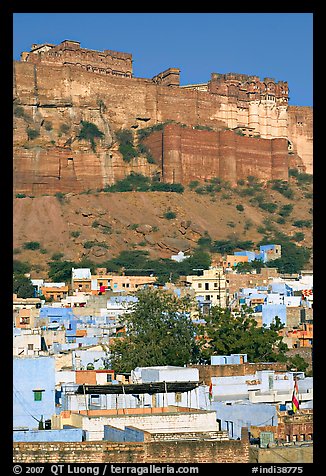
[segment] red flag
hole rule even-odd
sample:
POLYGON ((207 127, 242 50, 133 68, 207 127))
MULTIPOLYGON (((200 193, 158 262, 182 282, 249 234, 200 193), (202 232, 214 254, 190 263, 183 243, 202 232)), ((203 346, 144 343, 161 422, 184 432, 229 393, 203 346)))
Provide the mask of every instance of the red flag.
POLYGON ((212 383, 211 381, 209 388, 209 400, 211 401, 213 397, 212 388, 212 383))
POLYGON ((299 400, 298 387, 297 380, 295 377, 294 390, 293 388, 292 401, 292 409, 294 413, 298 410, 299 410, 299 400))

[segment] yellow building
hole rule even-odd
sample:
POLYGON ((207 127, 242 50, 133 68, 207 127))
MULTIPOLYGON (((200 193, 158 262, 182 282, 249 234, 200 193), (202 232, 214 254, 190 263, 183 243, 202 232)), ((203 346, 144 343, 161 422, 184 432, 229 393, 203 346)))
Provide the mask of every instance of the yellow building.
POLYGON ((155 283, 157 278, 152 276, 132 276, 108 274, 101 268, 97 270, 98 274, 91 275, 93 274, 87 272, 83 269, 73 269, 72 278, 72 290, 82 292, 93 294, 97 294, 105 292, 105 290, 111 290, 115 292, 124 292, 131 293, 145 286, 153 286, 155 283))
POLYGON ((199 276, 193 275, 186 276, 186 284, 191 286, 195 293, 196 298, 202 296, 204 300, 209 302, 211 305, 215 306, 226 307, 228 304, 228 290, 226 286, 226 278, 223 272, 223 267, 213 267, 207 270, 203 270, 203 274, 199 276))

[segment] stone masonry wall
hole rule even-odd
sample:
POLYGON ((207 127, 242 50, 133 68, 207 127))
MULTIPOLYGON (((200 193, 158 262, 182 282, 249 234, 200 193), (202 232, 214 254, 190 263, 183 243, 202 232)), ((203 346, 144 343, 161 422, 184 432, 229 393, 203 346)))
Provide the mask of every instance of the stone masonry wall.
POLYGON ((207 365, 193 364, 188 366, 192 368, 197 368, 199 371, 199 380, 203 381, 204 385, 209 385, 212 377, 242 376, 249 374, 253 374, 257 371, 264 370, 273 370, 277 371, 282 372, 286 371, 286 365, 282 363, 246 363, 242 364, 213 365, 207 365))
POLYGON ((262 180, 277 179, 288 180, 288 152, 286 139, 275 139, 271 140, 239 136, 232 131, 222 131, 216 132, 190 129, 171 124, 166 126, 161 133, 156 132, 152 139, 151 135, 144 141, 158 163, 162 163, 163 181, 171 183, 182 183, 186 184, 194 180, 202 180, 219 177, 233 185, 240 179, 245 179, 252 174, 262 180))
POLYGON ((249 463, 249 443, 247 429, 243 429, 242 440, 214 441, 201 440, 195 441, 186 440, 137 443, 119 443, 99 441, 93 442, 84 442, 62 443, 53 442, 49 443, 13 443, 13 463, 102 463, 106 462, 119 463, 226 463, 249 463))

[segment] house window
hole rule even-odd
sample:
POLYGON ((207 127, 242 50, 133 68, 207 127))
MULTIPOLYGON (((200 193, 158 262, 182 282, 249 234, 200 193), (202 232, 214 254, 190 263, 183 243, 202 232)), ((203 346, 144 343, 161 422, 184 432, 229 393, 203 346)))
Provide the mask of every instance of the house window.
POLYGON ((112 382, 112 374, 110 373, 111 374, 107 374, 107 382, 112 382))
POLYGON ((202 288, 202 283, 198 283, 198 288, 202 288))
POLYGON ((93 405, 99 405, 100 403, 100 396, 98 395, 91 395, 90 398, 90 404, 93 405))
POLYGON ((28 350, 33 350, 33 344, 28 344, 28 350))
POLYGON ((42 401, 42 392, 44 392, 44 390, 33 390, 34 394, 34 401, 42 401))
POLYGON ((205 283, 205 290, 209 290, 209 283, 205 283))

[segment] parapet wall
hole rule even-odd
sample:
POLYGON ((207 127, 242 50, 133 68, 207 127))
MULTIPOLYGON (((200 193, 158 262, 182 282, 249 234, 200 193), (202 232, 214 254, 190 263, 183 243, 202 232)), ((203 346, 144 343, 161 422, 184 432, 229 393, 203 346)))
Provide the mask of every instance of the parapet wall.
POLYGON ((237 364, 215 365, 201 365, 197 364, 189 365, 189 367, 193 368, 197 368, 199 371, 199 378, 205 385, 209 385, 212 377, 217 377, 240 376, 249 375, 253 374, 257 371, 266 370, 273 370, 277 372, 286 372, 286 365, 282 363, 245 363, 243 364, 237 364))

